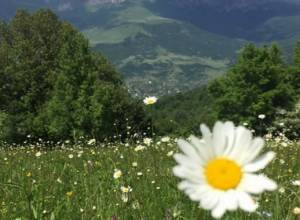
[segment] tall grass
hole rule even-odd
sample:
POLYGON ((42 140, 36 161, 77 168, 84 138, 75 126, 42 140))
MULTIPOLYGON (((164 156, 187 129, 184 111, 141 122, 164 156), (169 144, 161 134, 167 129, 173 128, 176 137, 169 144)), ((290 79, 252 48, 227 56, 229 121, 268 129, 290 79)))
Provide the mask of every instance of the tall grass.
MULTIPOLYGON (((4 146, 0 152, 0 219, 15 220, 39 219, 64 220, 85 219, 89 220, 96 219, 149 219, 153 220, 166 219, 193 219, 206 220, 211 219, 210 213, 199 208, 197 203, 191 201, 176 187, 179 180, 172 175, 172 168, 175 164, 172 156, 178 149, 173 139, 168 142, 155 141, 149 146, 143 143, 127 144, 116 144, 108 143, 104 145, 91 146, 83 144, 62 144, 53 150, 43 150, 43 145, 31 145, 16 148, 4 146), (122 176, 116 180, 113 176, 116 169, 122 170, 122 176), (133 191, 126 193, 121 191, 122 186, 131 187, 133 191), (139 144, 146 147, 136 148, 139 144)), ((297 218, 292 213, 293 208, 300 205, 300 187, 292 186, 292 181, 300 178, 300 143, 289 141, 283 137, 269 139, 267 146, 277 153, 277 157, 267 169, 266 173, 280 184, 277 192, 265 193, 256 199, 259 203, 259 209, 254 213, 250 214, 239 211, 225 215, 223 219, 232 220, 257 220, 261 219, 290 220, 297 218)))

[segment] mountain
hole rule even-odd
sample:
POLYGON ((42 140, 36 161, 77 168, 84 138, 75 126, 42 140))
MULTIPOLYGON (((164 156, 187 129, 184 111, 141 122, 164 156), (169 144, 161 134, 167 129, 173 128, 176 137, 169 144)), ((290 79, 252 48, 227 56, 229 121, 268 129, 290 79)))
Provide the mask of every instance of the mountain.
POLYGON ((226 36, 230 38, 237 38, 262 44, 267 44, 271 42, 277 42, 285 51, 289 58, 295 44, 300 38, 299 28, 300 24, 300 0, 246 0, 188 0, 184 1, 176 0, 166 0, 164 1, 156 1, 148 4, 152 11, 166 17, 191 23, 197 27, 219 35, 226 36))
POLYGON ((249 40, 260 40, 258 35, 253 35, 252 32, 266 21, 275 17, 282 17, 300 15, 300 1, 296 0, 221 0, 187 0, 183 1, 177 0, 165 0, 161 1, 156 1, 153 3, 148 3, 150 8, 163 16, 175 19, 182 20, 189 22, 200 28, 214 33, 229 36, 227 37, 241 38, 249 40))
POLYGON ((118 67, 124 73, 126 81, 133 92, 139 95, 149 94, 161 95, 191 89, 204 84, 210 79, 224 72, 235 56, 236 52, 242 45, 244 41, 232 39, 207 32, 200 29, 191 24, 158 16, 140 5, 133 5, 129 7, 118 8, 118 12, 113 14, 108 23, 104 24, 105 28, 93 26, 83 30, 83 31, 97 50, 101 51, 107 55, 118 67))
POLYGON ((256 29, 253 31, 253 35, 259 36, 259 39, 264 42, 271 42, 269 41, 278 42, 288 53, 289 57, 291 57, 293 50, 295 46, 296 42, 300 40, 300 15, 294 15, 296 16, 278 17, 274 17, 265 22, 256 29))
POLYGON ((36 10, 40 8, 50 8, 81 30, 90 41, 92 46, 106 55, 117 67, 122 73, 131 92, 139 97, 150 94, 159 95, 171 94, 181 91, 190 90, 205 84, 209 80, 225 72, 235 59, 240 48, 248 41, 254 41, 260 44, 276 41, 280 42, 285 49, 290 52, 294 42, 300 39, 299 27, 300 3, 295 0, 189 0, 182 1, 178 0, 25 0, 1 0, 0 5, 0 17, 7 20, 15 14, 16 9, 21 8, 36 10))

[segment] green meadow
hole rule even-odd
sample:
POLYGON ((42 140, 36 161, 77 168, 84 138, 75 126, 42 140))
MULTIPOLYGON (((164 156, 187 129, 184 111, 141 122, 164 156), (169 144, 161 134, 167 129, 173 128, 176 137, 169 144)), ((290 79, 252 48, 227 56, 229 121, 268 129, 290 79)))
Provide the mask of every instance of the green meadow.
MULTIPOLYGON (((132 141, 118 144, 109 143, 103 144, 94 143, 90 144, 82 140, 75 144, 68 143, 57 143, 53 149, 44 150, 47 143, 40 143, 23 147, 9 146, 2 146, 0 153, 0 163, 1 167, 0 174, 0 219, 7 220, 47 219, 51 220, 60 219, 68 220, 81 219, 132 219, 189 219, 208 220, 212 219, 210 213, 198 207, 197 203, 190 201, 186 195, 177 189, 179 179, 173 176, 172 171, 175 162, 171 155, 179 151, 174 139, 166 140, 157 138, 152 142, 146 141, 137 143, 132 141), (118 178, 114 178, 114 172, 120 170, 118 178), (121 191, 122 187, 128 188, 127 192, 121 191)), ((292 211, 300 202, 300 186, 294 186, 292 182, 300 178, 300 143, 290 141, 283 136, 267 139, 266 150, 274 150, 277 154, 276 159, 270 164, 264 172, 271 178, 277 181, 279 186, 276 192, 267 192, 256 198, 259 206, 256 212, 250 214, 239 211, 226 214, 222 219, 229 220, 250 220, 257 219, 292 220, 296 219, 292 211)))

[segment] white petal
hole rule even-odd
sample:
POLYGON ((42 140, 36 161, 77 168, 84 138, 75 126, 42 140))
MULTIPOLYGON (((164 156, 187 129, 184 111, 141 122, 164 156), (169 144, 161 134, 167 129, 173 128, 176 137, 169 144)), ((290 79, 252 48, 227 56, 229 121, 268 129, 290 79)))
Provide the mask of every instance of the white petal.
POLYGON ((225 214, 226 210, 225 204, 223 202, 219 201, 216 207, 213 209, 212 214, 213 217, 218 219, 220 218, 225 214))
MULTIPOLYGON (((233 123, 229 121, 227 123, 226 121, 223 127, 223 131, 226 139, 226 147, 225 151, 226 150, 230 148, 232 148, 233 145, 235 140, 235 127, 233 123)), ((225 153, 224 151, 223 154, 225 153)))
POLYGON ((202 185, 197 184, 199 183, 190 182, 192 181, 183 180, 185 181, 181 181, 178 185, 178 187, 180 190, 184 190, 193 188, 197 188, 202 185))
POLYGON ((277 188, 277 184, 272 180, 267 177, 262 175, 248 174, 244 174, 244 177, 239 187, 239 189, 248 193, 257 194, 264 192, 265 190, 272 191, 276 189, 277 188))
POLYGON ((292 185, 296 186, 300 186, 300 180, 294 180, 293 182, 292 180, 292 185))
POLYGON ((236 194, 236 191, 234 190, 230 190, 226 192, 225 192, 223 196, 224 196, 223 198, 223 202, 226 204, 227 210, 231 210, 232 211, 237 209, 238 207, 238 198, 236 194))
POLYGON ((204 183, 205 184, 199 184, 188 181, 187 182, 186 180, 179 183, 178 186, 179 189, 184 191, 190 198, 193 201, 201 201, 202 207, 205 209, 212 209, 218 201, 218 196, 210 186, 204 183))
POLYGON ((232 211, 237 209, 238 207, 239 202, 239 198, 236 191, 234 190, 228 190, 230 191, 222 192, 220 190, 218 197, 219 197, 219 201, 217 205, 216 203, 214 210, 213 208, 212 214, 214 218, 221 218, 227 210, 231 210, 232 211))
POLYGON ((214 127, 213 134, 213 141, 214 151, 216 152, 216 156, 223 156, 227 154, 225 154, 228 150, 232 149, 234 143, 235 137, 235 128, 233 123, 231 122, 224 122, 226 123, 217 122, 214 127))
POLYGON ((249 152, 248 150, 251 145, 252 141, 252 135, 251 131, 241 126, 238 126, 235 133, 235 140, 232 149, 227 153, 230 158, 235 160, 239 162, 240 164, 243 162, 244 158, 248 157, 249 152))
POLYGON ((197 169, 201 171, 202 169, 202 164, 200 160, 196 161, 182 154, 175 153, 173 157, 174 157, 174 158, 177 162, 177 163, 186 167, 192 168, 193 169, 197 169))
POLYGON ((200 157, 206 162, 212 159, 214 155, 211 146, 206 145, 206 142, 203 140, 201 140, 193 135, 192 134, 189 138, 191 142, 191 143, 195 148, 198 152, 200 157))
POLYGON ((206 189, 208 190, 204 193, 203 193, 200 204, 203 209, 209 210, 214 209, 217 204, 218 204, 220 197, 220 192, 217 191, 210 188, 211 189, 206 189))
POLYGON ((273 152, 268 152, 258 158, 254 161, 249 164, 245 165, 243 169, 244 169, 245 172, 256 172, 260 170, 265 168, 274 158, 275 157, 275 153, 273 152))
POLYGON ((192 158, 193 160, 197 161, 201 161, 201 159, 198 154, 198 153, 191 144, 186 141, 182 139, 179 139, 178 141, 178 145, 181 150, 188 156, 192 158))
MULTIPOLYGON (((200 128, 202 134, 202 138, 206 145, 207 146, 209 146, 209 148, 212 148, 212 134, 207 126, 203 124, 202 125, 201 123, 200 128)), ((213 149, 211 151, 213 152, 213 156, 215 156, 213 149)))
POLYGON ((213 136, 212 135, 209 129, 205 124, 201 124, 200 127, 201 132, 204 139, 207 140, 205 139, 209 139, 213 136))
POLYGON ((264 190, 264 188, 259 184, 257 180, 258 180, 257 175, 249 174, 244 174, 244 177, 239 187, 239 189, 248 193, 257 194, 262 193, 264 190))
POLYGON ((200 202, 205 196, 206 198, 205 194, 210 191, 209 186, 205 184, 198 184, 190 183, 187 181, 183 181, 178 185, 179 189, 183 190, 189 197, 192 201, 196 201, 200 202))
POLYGON ((258 175, 258 176, 260 180, 260 182, 259 180, 260 184, 264 186, 264 190, 271 191, 273 191, 277 189, 277 185, 276 182, 261 174, 262 175, 258 175))
POLYGON ((189 180, 196 183, 203 183, 205 181, 202 172, 200 171, 189 169, 183 166, 178 165, 173 168, 173 172, 175 176, 185 179, 189 180))
POLYGON ((217 122, 216 122, 213 128, 213 138, 212 142, 215 154, 216 154, 216 156, 222 155, 225 147, 226 141, 226 139, 223 130, 223 123, 219 121, 217 122))
POLYGON ((242 210, 249 212, 253 212, 257 209, 258 205, 250 195, 245 192, 239 192, 237 193, 239 206, 242 210))
POLYGON ((205 198, 207 198, 207 193, 211 191, 207 185, 204 184, 199 187, 194 189, 193 191, 191 190, 188 191, 188 190, 185 191, 189 196, 191 200, 196 201, 200 201, 205 198))
POLYGON ((243 164, 246 164, 256 158, 263 148, 264 144, 264 140, 262 138, 258 137, 254 138, 249 149, 249 151, 248 158, 245 159, 243 164))

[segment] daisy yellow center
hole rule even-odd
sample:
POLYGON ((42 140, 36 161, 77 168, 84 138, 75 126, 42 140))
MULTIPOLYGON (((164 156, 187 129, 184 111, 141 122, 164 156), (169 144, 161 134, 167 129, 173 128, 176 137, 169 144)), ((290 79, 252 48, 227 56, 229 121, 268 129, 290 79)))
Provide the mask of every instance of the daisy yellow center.
POLYGON ((146 102, 149 104, 154 104, 156 101, 154 99, 150 99, 146 102))
POLYGON ((236 188, 239 184, 243 175, 241 167, 234 161, 229 159, 223 158, 219 158, 213 160, 208 163, 205 169, 205 173, 206 177, 207 180, 210 185, 217 189, 223 190, 227 190, 236 188))

